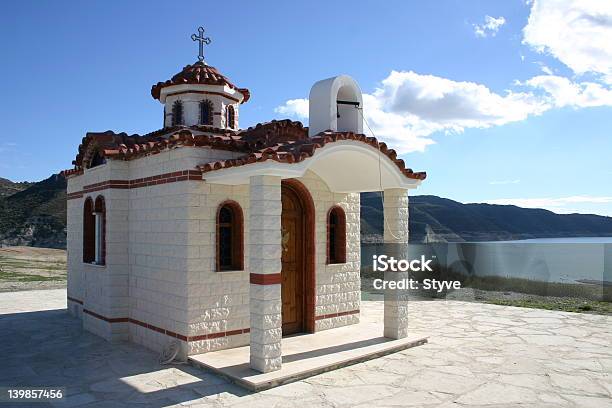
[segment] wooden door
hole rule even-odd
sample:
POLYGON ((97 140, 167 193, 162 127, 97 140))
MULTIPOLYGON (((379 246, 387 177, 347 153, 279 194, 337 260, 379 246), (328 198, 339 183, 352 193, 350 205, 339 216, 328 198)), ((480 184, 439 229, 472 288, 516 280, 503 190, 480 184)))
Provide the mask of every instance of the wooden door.
POLYGON ((281 220, 282 248, 281 292, 282 304, 282 327, 283 335, 301 332, 304 330, 304 310, 305 306, 304 287, 304 219, 303 209, 299 197, 290 187, 282 186, 282 216, 281 220))

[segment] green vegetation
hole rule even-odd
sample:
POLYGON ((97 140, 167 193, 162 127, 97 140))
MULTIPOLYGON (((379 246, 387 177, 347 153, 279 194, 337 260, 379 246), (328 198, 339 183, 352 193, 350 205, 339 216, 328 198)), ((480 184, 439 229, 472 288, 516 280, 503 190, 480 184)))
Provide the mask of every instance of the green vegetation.
POLYGON ((67 277, 66 252, 62 250, 39 248, 17 247, 9 247, 7 248, 0 248, 0 291, 7 290, 13 290, 16 288, 40 288, 39 283, 49 282, 66 283, 67 277))
POLYGON ((53 248, 64 248, 66 240, 65 234, 66 222, 66 179, 59 175, 54 175, 47 179, 36 183, 13 183, 5 179, 0 179, 0 244, 9 245, 26 245, 53 248))
POLYGON ((518 299, 514 300, 498 299, 484 300, 484 303, 490 303, 500 305, 533 308, 551 310, 557 310, 571 312, 588 312, 600 314, 612 314, 612 303, 608 302, 587 300, 575 298, 545 298, 543 299, 518 299))
POLYGON ((59 262, 55 262, 44 260, 28 259, 26 260, 22 259, 12 258, 5 256, 0 255, 0 271, 8 268, 13 269, 41 269, 49 271, 66 271, 66 263, 59 262))
MULTIPOLYGON (((426 278, 448 281, 461 281, 461 288, 470 288, 484 291, 513 292, 541 296, 564 297, 598 301, 605 297, 605 292, 610 291, 612 287, 589 284, 583 284, 548 282, 519 278, 512 278, 496 276, 468 276, 436 265, 433 272, 423 272, 411 273, 411 278, 420 281, 426 278)), ((372 272, 370 267, 363 267, 362 272, 362 278, 368 278, 372 279, 382 277, 382 273, 372 272)), ((449 294, 445 291, 438 293, 434 291, 420 291, 419 294, 428 297, 445 297, 449 294)))
POLYGON ((26 282, 43 281, 66 281, 66 275, 56 276, 43 276, 39 275, 18 273, 10 272, 6 272, 0 271, 0 281, 26 282))
POLYGON ((486 291, 515 292, 540 296, 576 298, 586 300, 601 300, 604 287, 595 285, 585 284, 574 284, 566 283, 546 282, 517 278, 510 278, 494 276, 485 276, 481 277, 472 277, 464 280, 464 287, 468 287, 486 291))
POLYGON ((17 192, 22 191, 33 185, 35 183, 27 182, 13 182, 7 179, 0 177, 0 197, 6 197, 14 194, 17 192))
MULTIPOLYGON (((612 314, 612 302, 608 301, 612 296, 612 286, 590 284, 545 282, 526 279, 494 276, 468 276, 436 265, 433 272, 414 272, 410 274, 411 278, 420 282, 426 278, 447 281, 457 280, 461 282, 461 289, 439 292, 422 290, 412 291, 412 295, 424 298, 433 298, 488 303, 502 305, 574 312, 606 314, 612 314)), ((362 272, 362 290, 369 293, 381 295, 382 291, 373 290, 372 283, 373 279, 382 278, 383 274, 379 272, 372 272, 371 267, 363 267, 362 272)))

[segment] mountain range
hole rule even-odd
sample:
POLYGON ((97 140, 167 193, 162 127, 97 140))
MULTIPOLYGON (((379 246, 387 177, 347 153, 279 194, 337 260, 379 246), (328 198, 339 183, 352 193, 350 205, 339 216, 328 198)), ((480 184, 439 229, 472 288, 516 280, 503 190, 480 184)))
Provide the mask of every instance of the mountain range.
MULTIPOLYGON (((410 242, 439 242, 492 241, 541 238, 582 237, 595 237, 612 236, 612 217, 586 214, 559 214, 543 209, 523 208, 511 205, 497 205, 478 203, 465 204, 433 195, 409 196, 410 242)), ((363 193, 361 197, 361 232, 363 241, 380 241, 383 228, 381 193, 363 193)))
MULTIPOLYGON (((467 204, 431 195, 410 196, 409 218, 411 242, 449 242, 510 240, 534 238, 612 236, 612 217, 582 214, 558 214, 542 209, 527 209, 509 205, 467 204)), ((56 248, 66 248, 66 179, 57 173, 42 181, 34 183, 24 182, 16 183, 0 177, 0 246, 21 245, 56 248)), ((368 242, 378 242, 382 240, 383 222, 382 202, 380 193, 364 193, 361 197, 361 230, 362 240, 368 242)))

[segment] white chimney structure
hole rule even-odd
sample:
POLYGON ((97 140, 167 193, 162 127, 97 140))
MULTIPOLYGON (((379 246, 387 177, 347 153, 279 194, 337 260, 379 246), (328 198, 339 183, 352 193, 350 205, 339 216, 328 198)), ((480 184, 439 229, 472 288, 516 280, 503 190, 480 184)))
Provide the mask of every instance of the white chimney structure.
POLYGON ((328 130, 341 132, 348 131, 359 134, 363 133, 363 121, 362 112, 363 103, 361 91, 356 81, 352 78, 346 75, 341 75, 316 82, 311 89, 309 96, 309 136, 312 137, 321 132, 328 130))

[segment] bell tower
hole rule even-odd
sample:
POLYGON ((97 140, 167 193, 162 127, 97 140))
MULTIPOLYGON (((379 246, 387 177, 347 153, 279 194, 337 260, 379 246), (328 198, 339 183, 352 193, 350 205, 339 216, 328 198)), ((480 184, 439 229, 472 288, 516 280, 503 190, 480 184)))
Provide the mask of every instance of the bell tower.
POLYGON ((350 131, 359 134, 363 133, 363 118, 362 114, 363 102, 361 91, 356 81, 348 75, 341 75, 316 82, 312 87, 309 96, 309 136, 314 136, 319 133, 327 130, 336 131, 350 131))

